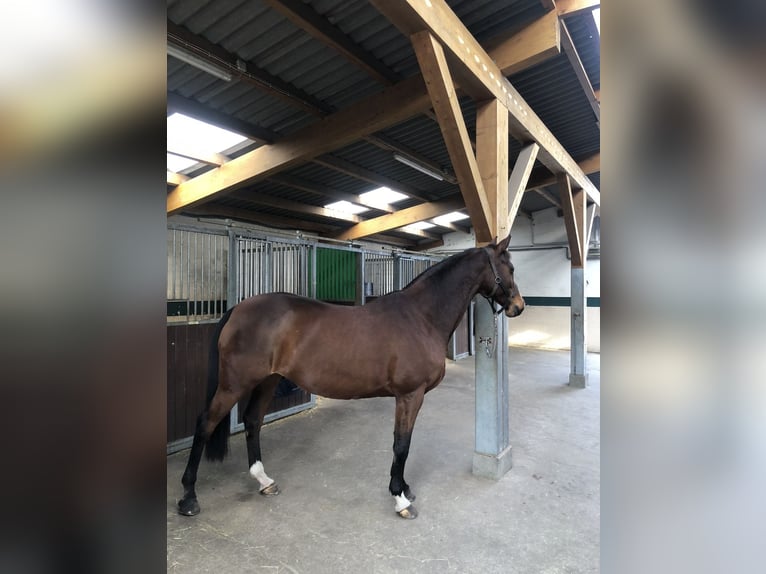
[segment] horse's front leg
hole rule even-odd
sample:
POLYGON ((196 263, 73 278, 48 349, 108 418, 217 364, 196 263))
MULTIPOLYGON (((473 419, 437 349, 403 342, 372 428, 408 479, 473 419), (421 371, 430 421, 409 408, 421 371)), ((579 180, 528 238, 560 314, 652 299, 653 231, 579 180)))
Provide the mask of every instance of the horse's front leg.
POLYGON ((394 455, 391 470, 391 478, 389 487, 390 493, 395 497, 395 510, 402 518, 414 519, 418 514, 412 503, 414 497, 404 479, 404 469, 409 451, 412 433, 416 418, 423 402, 425 386, 411 393, 396 397, 396 408, 393 451, 394 455))

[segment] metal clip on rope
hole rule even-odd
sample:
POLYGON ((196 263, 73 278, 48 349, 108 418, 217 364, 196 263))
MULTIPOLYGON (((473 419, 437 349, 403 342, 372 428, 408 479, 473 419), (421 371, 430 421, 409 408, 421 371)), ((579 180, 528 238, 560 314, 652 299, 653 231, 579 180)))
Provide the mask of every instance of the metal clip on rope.
POLYGON ((498 333, 497 326, 498 318, 497 320, 498 315, 494 313, 494 335, 489 337, 479 337, 479 343, 485 345, 485 352, 488 358, 492 358, 496 352, 497 344, 498 333))

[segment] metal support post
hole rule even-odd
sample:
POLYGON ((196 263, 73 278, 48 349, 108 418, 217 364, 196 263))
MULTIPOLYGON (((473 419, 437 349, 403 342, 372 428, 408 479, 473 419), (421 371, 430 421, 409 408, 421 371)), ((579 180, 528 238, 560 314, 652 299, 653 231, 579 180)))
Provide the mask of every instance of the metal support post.
POLYGON ((402 281, 402 259, 401 255, 395 253, 393 256, 393 290, 400 290, 403 288, 402 281))
POLYGON ((227 289, 227 310, 237 304, 238 288, 238 254, 236 233, 232 230, 229 230, 228 234, 227 289))
POLYGON ((586 388, 588 379, 587 368, 586 314, 587 308, 585 272, 584 267, 571 267, 571 371, 569 377, 569 385, 578 388, 586 388))
MULTIPOLYGON (((235 306, 238 302, 239 263, 238 242, 235 231, 230 229, 228 233, 228 259, 227 282, 227 310, 235 306)), ((239 424, 238 419, 238 403, 235 403, 231 411, 230 424, 230 432, 235 432, 239 424)))
POLYGON ((494 315, 485 301, 481 301, 474 306, 476 342, 475 369, 476 374, 475 451, 473 457, 473 471, 475 475, 498 480, 512 468, 512 450, 509 438, 509 396, 507 320, 504 314, 494 315))
POLYGON ((316 300, 317 296, 317 245, 312 243, 311 250, 311 259, 310 280, 310 284, 311 288, 310 297, 316 300))
POLYGON ((363 305, 366 303, 365 288, 365 254, 363 250, 356 253, 357 276, 355 300, 355 305, 363 305))

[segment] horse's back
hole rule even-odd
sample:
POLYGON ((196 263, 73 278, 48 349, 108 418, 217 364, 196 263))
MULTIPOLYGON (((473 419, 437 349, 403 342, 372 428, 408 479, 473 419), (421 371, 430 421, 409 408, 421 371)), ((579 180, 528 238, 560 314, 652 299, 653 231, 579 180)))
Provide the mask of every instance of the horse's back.
POLYGON ((404 301, 393 298, 363 306, 336 305, 285 293, 271 293, 246 299, 238 305, 221 335, 220 344, 221 354, 238 363, 238 371, 256 379, 277 372, 310 392, 333 398, 355 398, 396 395, 427 382, 437 382, 443 372, 445 350, 429 335, 427 325, 420 325, 414 313, 409 312, 404 301))

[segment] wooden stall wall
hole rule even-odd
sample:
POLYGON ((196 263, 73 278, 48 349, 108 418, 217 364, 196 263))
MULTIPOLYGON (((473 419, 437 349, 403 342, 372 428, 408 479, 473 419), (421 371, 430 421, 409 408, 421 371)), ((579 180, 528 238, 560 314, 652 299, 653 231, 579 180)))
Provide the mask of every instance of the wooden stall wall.
POLYGON ((205 406, 207 387, 207 370, 210 341, 216 326, 217 322, 197 324, 168 324, 167 329, 167 390, 168 394, 167 407, 167 441, 170 443, 193 435, 196 427, 196 418, 205 406))

